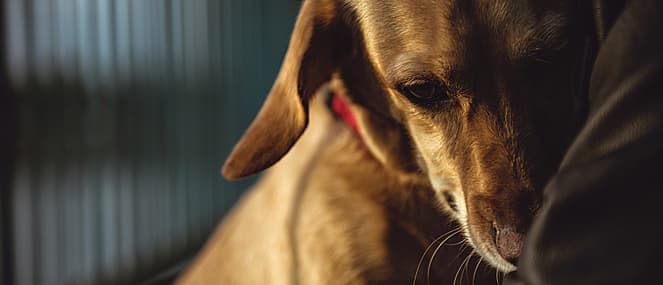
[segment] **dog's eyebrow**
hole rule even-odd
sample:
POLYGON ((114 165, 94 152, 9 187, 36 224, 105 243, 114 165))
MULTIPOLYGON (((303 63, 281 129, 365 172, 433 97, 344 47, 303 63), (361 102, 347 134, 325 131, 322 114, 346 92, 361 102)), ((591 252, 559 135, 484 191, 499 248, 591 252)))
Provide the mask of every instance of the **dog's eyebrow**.
POLYGON ((418 60, 416 56, 409 56, 403 55, 398 57, 390 64, 389 64, 385 72, 385 81, 393 87, 397 87, 397 85, 410 80, 425 78, 436 78, 441 79, 445 73, 445 69, 441 63, 439 62, 428 60, 418 60))
POLYGON ((514 58, 520 58, 524 57, 539 56, 542 52, 559 50, 564 47, 567 43, 563 35, 565 19, 559 15, 545 15, 538 23, 527 28, 517 34, 512 34, 511 47, 511 56, 514 58))

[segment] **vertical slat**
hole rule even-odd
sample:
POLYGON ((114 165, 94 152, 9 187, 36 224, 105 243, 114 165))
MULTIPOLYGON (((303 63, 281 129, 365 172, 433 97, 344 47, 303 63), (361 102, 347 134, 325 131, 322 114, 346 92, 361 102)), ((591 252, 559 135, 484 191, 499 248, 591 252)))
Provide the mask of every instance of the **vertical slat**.
POLYGON ((95 73, 95 47, 96 43, 94 33, 96 24, 94 20, 94 14, 96 14, 93 6, 96 2, 93 0, 77 0, 76 14, 77 16, 77 35, 78 57, 77 56, 79 75, 79 79, 83 85, 86 91, 92 91, 96 89, 97 85, 97 76, 95 73))
POLYGON ((159 72, 155 73, 155 79, 158 83, 155 89, 155 96, 153 97, 154 107, 154 127, 155 157, 154 166, 156 169, 156 183, 154 191, 157 198, 155 206, 155 223, 157 227, 155 233, 155 247, 157 250, 157 260, 168 260, 172 254, 171 247, 172 237, 172 233, 170 232, 171 216, 168 205, 170 204, 170 186, 166 178, 168 174, 167 170, 168 156, 165 133, 168 128, 165 124, 167 115, 165 108, 172 89, 169 89, 169 81, 166 74, 169 67, 167 34, 169 33, 166 19, 168 2, 161 0, 157 0, 153 2, 154 15, 152 18, 152 28, 154 36, 153 47, 153 62, 159 72))
MULTIPOLYGON (((32 245, 34 249, 33 254, 35 271, 36 275, 34 277, 35 284, 42 284, 46 277, 51 277, 45 269, 52 263, 50 259, 44 257, 45 253, 49 252, 49 244, 40 238, 44 233, 44 221, 46 214, 50 209, 44 206, 45 197, 44 181, 48 174, 45 163, 46 149, 46 143, 42 140, 34 140, 34 156, 32 156, 30 164, 32 165, 34 182, 32 206, 34 210, 32 224, 33 230, 32 245)), ((28 53, 30 60, 30 74, 28 82, 32 84, 39 83, 35 79, 35 75, 39 75, 37 63, 39 63, 36 56, 39 52, 38 47, 38 27, 41 26, 38 22, 30 20, 39 15, 37 7, 39 2, 28 2, 26 6, 26 19, 30 21, 27 38, 28 40, 28 53)), ((37 110, 33 110, 32 122, 35 126, 43 124, 47 122, 47 114, 41 111, 37 105, 37 110)), ((49 124, 45 125, 47 131, 43 133, 42 137, 48 140, 49 134, 49 124)), ((29 93, 38 92, 39 88, 30 88, 29 93)), ((38 96, 44 96, 40 92, 38 96)))
POLYGON ((100 85, 98 90, 106 93, 112 93, 115 85, 114 77, 115 73, 114 58, 113 31, 114 29, 112 20, 113 16, 113 4, 115 0, 97 0, 95 15, 96 17, 96 38, 97 46, 96 50, 97 58, 97 62, 98 78, 100 85))
POLYGON ((141 179, 143 163, 140 153, 142 144, 144 143, 142 134, 139 131, 142 126, 142 116, 140 112, 141 103, 137 77, 143 74, 143 56, 144 34, 142 33, 143 1, 130 1, 130 8, 131 58, 131 88, 127 98, 128 135, 133 138, 133 143, 129 143, 129 158, 132 162, 131 173, 134 178, 131 190, 131 198, 133 217, 134 221, 133 234, 134 243, 132 249, 135 253, 136 257, 136 268, 140 268, 144 264, 146 259, 144 254, 141 249, 145 243, 144 238, 144 220, 145 213, 143 205, 145 197, 142 188, 144 188, 144 179, 141 179))
POLYGON ((55 45, 55 58, 54 62, 56 66, 54 67, 59 77, 66 82, 73 82, 76 78, 77 63, 76 59, 76 55, 78 51, 76 36, 77 26, 76 0, 56 0, 53 5, 57 8, 54 14, 57 24, 57 31, 55 34, 56 47, 55 45))
MULTIPOLYGON (((37 238, 38 258, 39 262, 37 284, 44 284, 49 281, 59 282, 58 261, 58 237, 57 178, 57 174, 54 156, 58 147, 56 135, 57 122, 51 119, 58 111, 44 108, 40 110, 38 124, 46 124, 45 140, 40 141, 38 162, 39 166, 38 191, 36 203, 37 213, 36 218, 38 231, 36 231, 38 237, 48 236, 48 238, 37 238)), ((37 83, 46 85, 52 83, 53 66, 52 55, 53 46, 51 12, 51 1, 35 1, 33 8, 34 17, 33 36, 34 45, 33 56, 35 63, 39 63, 39 67, 34 68, 36 75, 37 83)), ((43 94, 48 96, 43 99, 47 102, 53 102, 53 94, 43 94)))
POLYGON ((116 124, 115 103, 116 105, 115 87, 117 83, 115 79, 115 55, 113 42, 114 38, 113 18, 114 20, 114 0, 97 0, 96 15, 97 28, 96 37, 98 44, 98 63, 97 67, 99 79, 99 89, 96 96, 89 98, 91 105, 94 109, 93 113, 96 121, 95 126, 97 130, 96 134, 97 140, 93 146, 99 149, 100 161, 99 183, 100 201, 100 257, 100 263, 102 280, 112 280, 118 273, 119 242, 116 234, 119 230, 119 224, 116 213, 118 206, 118 171, 116 124))
POLYGON ((210 69, 210 82, 208 83, 209 93, 209 103, 206 111, 209 115, 206 124, 206 129, 211 132, 209 138, 208 143, 210 158, 205 165, 205 168, 213 178, 210 182, 210 186, 212 206, 211 212, 213 225, 209 228, 213 230, 215 225, 219 222, 220 210, 219 202, 223 191, 220 184, 221 179, 219 172, 223 158, 220 153, 223 151, 223 140, 221 139, 222 119, 218 110, 222 110, 221 102, 224 95, 216 93, 222 89, 224 82, 222 71, 222 61, 221 56, 222 50, 222 19, 220 14, 222 7, 221 1, 215 0, 208 0, 208 47, 210 54, 208 61, 208 65, 210 69))
POLYGON ((28 165, 26 157, 23 156, 21 161, 17 163, 16 170, 15 183, 13 186, 15 199, 14 202, 13 215, 15 218, 15 225, 13 233, 13 241, 16 250, 14 254, 15 280, 16 284, 35 284, 34 276, 37 274, 35 268, 33 240, 33 213, 34 209, 33 204, 32 181, 33 179, 30 174, 31 170, 28 165))
MULTIPOLYGON (((144 159, 145 175, 145 187, 139 190, 144 192, 146 198, 143 205, 145 209, 144 224, 144 236, 146 244, 142 245, 147 258, 144 266, 160 262, 159 261, 155 247, 159 244, 155 241, 158 239, 157 228, 157 220, 156 205, 159 198, 156 192, 159 178, 156 160, 159 143, 156 139, 157 130, 156 125, 155 114, 158 93, 153 89, 158 83, 157 75, 159 70, 146 70, 144 75, 148 85, 146 91, 141 93, 141 100, 143 103, 144 139, 143 143, 145 147, 142 151, 144 159)), ((155 16, 154 5, 154 0, 147 0, 144 4, 144 12, 143 20, 144 24, 145 58, 145 66, 155 67, 155 38, 153 20, 155 16)))
MULTIPOLYGON (((12 235, 15 223, 12 207, 15 195, 12 190, 15 179, 14 175, 16 159, 18 122, 17 119, 18 112, 15 98, 10 86, 9 67, 7 58, 10 54, 9 47, 10 43, 8 42, 11 36, 0 38, 0 126, 4 133, 5 139, 0 141, 0 284, 13 284, 15 273, 14 271, 15 265, 12 260, 16 251, 15 244, 12 235)), ((16 3, 11 3, 6 0, 0 0, 0 32, 4 35, 9 35, 9 28, 15 20, 10 17, 9 13, 12 9, 11 5, 16 5, 16 3)))
MULTIPOLYGON (((222 47, 221 51, 222 67, 221 72, 226 84, 223 89, 228 95, 223 97, 220 107, 226 112, 222 112, 222 129, 225 130, 227 141, 222 145, 227 153, 230 149, 232 144, 229 140, 238 140, 230 135, 238 133, 233 124, 235 119, 233 118, 235 115, 233 106, 237 106, 234 104, 237 90, 232 87, 236 84, 233 71, 232 69, 233 61, 233 55, 232 51, 233 47, 234 23, 232 4, 232 0, 223 0, 223 4, 221 12, 222 26, 222 33, 220 36, 222 40, 222 47)), ((228 196, 224 195, 222 198, 222 204, 229 204, 230 199, 227 199, 228 196)), ((234 190, 229 187, 221 191, 230 191, 234 190)), ((227 182, 223 185, 229 185, 227 182)))
POLYGON ((75 107, 73 96, 67 90, 65 82, 72 82, 75 76, 76 65, 75 56, 76 46, 75 35, 76 31, 75 14, 75 2, 63 0, 50 1, 50 14, 52 25, 52 48, 50 52, 53 56, 52 75, 48 75, 52 80, 53 92, 50 96, 52 101, 58 103, 60 107, 50 106, 59 113, 53 115, 51 119, 57 121, 56 134, 58 139, 50 142, 58 148, 51 151, 57 155, 52 161, 55 165, 57 184, 51 186, 55 192, 55 199, 50 202, 57 204, 57 232, 52 234, 57 235, 58 258, 56 268, 60 283, 71 283, 67 280, 76 280, 78 267, 70 260, 80 260, 80 251, 76 250, 80 247, 80 221, 74 221, 79 215, 77 207, 81 202, 76 200, 79 196, 77 191, 78 187, 72 187, 75 183, 75 172, 77 168, 74 162, 75 153, 71 152, 72 139, 75 135, 68 131, 76 128, 77 117, 72 111, 75 107))
MULTIPOLYGON (((115 0, 114 3, 115 41, 114 45, 116 54, 115 63, 117 74, 117 82, 123 86, 127 86, 132 76, 130 65, 131 67, 131 39, 132 41, 130 30, 131 21, 130 12, 130 4, 131 0, 115 0)), ((125 96, 128 94, 122 93, 117 96, 125 96)))
POLYGON ((174 193, 172 206, 174 209, 174 220, 175 230, 180 233, 176 244, 182 248, 189 247, 188 208, 186 186, 185 160, 186 156, 185 146, 186 140, 185 136, 186 124, 185 125, 186 116, 183 111, 185 99, 182 95, 185 91, 184 76, 184 26, 183 7, 185 0, 172 0, 171 5, 172 20, 171 21, 172 41, 171 39, 172 51, 171 57, 173 64, 172 76, 174 84, 174 93, 169 103, 170 122, 171 128, 169 138, 171 144, 172 162, 169 172, 172 178, 172 184, 174 188, 174 193))
POLYGON ((133 19, 131 15, 131 0, 115 0, 116 37, 116 45, 117 55, 115 59, 118 73, 118 81, 123 87, 118 92, 117 123, 118 127, 117 132, 118 138, 126 138, 118 142, 118 154, 121 161, 118 171, 119 213, 120 257, 122 261, 118 270, 126 276, 130 276, 134 273, 137 263, 135 249, 136 245, 135 238, 135 214, 133 205, 134 165, 132 157, 132 143, 128 138, 132 137, 131 129, 134 123, 130 116, 128 105, 131 99, 128 93, 133 74, 131 69, 132 63, 132 39, 131 24, 133 19))
POLYGON ((163 141, 161 150, 162 162, 161 172, 163 176, 163 188, 161 192, 164 198, 162 205, 164 211, 163 217, 166 221, 163 229, 165 233, 163 244, 166 249, 164 253, 169 259, 178 255, 176 242, 177 238, 175 222, 175 208, 173 207, 174 193, 174 189, 172 173, 172 143, 170 140, 170 119, 172 115, 170 112, 173 93, 174 93, 173 72, 172 49, 172 0, 161 1, 162 18, 159 20, 162 27, 162 36, 161 41, 163 45, 162 55, 163 57, 164 71, 162 74, 163 83, 161 86, 162 98, 160 112, 160 129, 161 127, 160 139, 163 141))
POLYGON ((54 70, 53 65, 53 25, 51 9, 52 0, 33 0, 34 18, 33 17, 34 25, 33 35, 34 47, 34 60, 39 63, 39 68, 35 68, 36 77, 42 85, 51 83, 51 79, 54 70))
POLYGON ((222 89, 224 82, 222 71, 222 61, 221 56, 222 50, 222 42, 221 38, 222 34, 221 16, 222 2, 217 0, 208 0, 208 7, 207 11, 208 15, 208 49, 210 50, 208 62, 209 69, 208 98, 208 103, 204 112, 208 115, 205 128, 209 133, 207 142, 208 148, 208 160, 204 165, 204 171, 208 172, 210 179, 208 188, 210 192, 209 199, 211 204, 210 215, 210 223, 209 228, 213 230, 220 217, 219 204, 223 190, 220 183, 221 179, 219 172, 223 158, 220 154, 224 146, 221 138, 223 120, 219 114, 218 110, 222 110, 221 99, 228 94, 218 94, 217 91, 222 89))
POLYGON ((189 253, 183 249, 198 247, 248 182, 227 183, 217 174, 223 159, 250 120, 267 91, 280 62, 282 50, 271 52, 274 42, 286 42, 291 25, 280 30, 281 20, 269 17, 290 4, 260 0, 187 1, 183 0, 6 0, 11 11, 8 22, 22 22, 8 32, 11 75, 19 86, 27 86, 23 130, 24 148, 13 188, 13 242, 15 246, 16 284, 60 284, 132 283, 173 259, 189 253), (38 80, 32 81, 22 74, 29 74, 38 80), (267 3, 273 8, 260 8, 267 3))
POLYGON ((63 170, 62 187, 62 191, 60 195, 63 199, 62 204, 64 208, 64 223, 61 228, 66 232, 65 236, 64 247, 66 259, 65 268, 63 274, 64 283, 69 284, 73 284, 85 277, 84 265, 79 261, 83 260, 84 254, 82 247, 83 228, 81 227, 83 219, 81 214, 83 204, 82 195, 82 175, 84 164, 80 150, 82 146, 81 139, 81 128, 80 124, 81 104, 76 102, 70 98, 68 106, 64 106, 64 112, 72 114, 66 122, 66 126, 74 130, 69 137, 65 139, 65 147, 64 155, 67 162, 63 170))
MULTIPOLYGON (((70 95, 64 89, 57 71, 57 52, 60 40, 58 36, 60 22, 57 17, 57 1, 50 1, 48 13, 50 14, 50 26, 49 31, 51 39, 50 61, 53 66, 52 69, 53 74, 49 76, 53 82, 52 84, 57 89, 54 93, 56 101, 55 108, 50 108, 55 110, 56 117, 50 120, 57 122, 54 131, 54 136, 57 143, 53 144, 54 159, 52 163, 55 167, 55 182, 52 186, 54 190, 51 203, 55 209, 55 219, 56 223, 52 225, 55 230, 54 244, 56 253, 54 270, 57 275, 57 283, 65 283, 67 265, 71 262, 67 254, 66 247, 67 230, 64 226, 66 221, 66 211, 64 207, 66 202, 64 195, 65 187, 65 175, 69 166, 68 158, 64 155, 66 151, 67 145, 66 139, 71 135, 67 133, 72 129, 70 123, 71 118, 75 116, 72 112, 68 112, 68 108, 72 102, 71 97, 64 95, 70 95)), ((50 280, 47 283, 54 281, 50 280)))
MULTIPOLYGON (((7 275, 13 270, 9 269, 8 270, 11 246, 8 237, 10 233, 11 226, 10 219, 10 208, 12 197, 10 190, 12 185, 11 178, 13 174, 14 159, 11 151, 15 146, 10 142, 15 142, 15 138, 11 132, 7 136, 6 142, 0 142, 0 284, 8 284, 12 278, 7 275)), ((11 123, 4 123, 10 120, 13 122, 12 117, 5 114, 14 112, 14 106, 9 87, 8 71, 6 67, 6 44, 7 38, 0 38, 0 95, 0 113, 0 128, 6 130, 11 127, 11 123)), ((5 11, 7 3, 3 0, 0 0, 0 33, 6 36, 5 22, 7 15, 5 11)))
MULTIPOLYGON (((184 129, 182 129, 183 137, 181 140, 180 149, 184 155, 183 158, 183 170, 185 179, 185 183, 182 190, 186 192, 187 212, 187 231, 189 238, 189 243, 195 243, 199 237, 198 226, 196 223, 196 219, 198 211, 197 198, 198 192, 192 187, 196 187, 192 169, 193 165, 193 160, 198 148, 195 123, 192 123, 193 117, 192 106, 196 106, 196 102, 199 98, 198 94, 192 93, 182 93, 182 108, 184 129)), ((184 70, 184 77, 183 84, 187 91, 191 90, 196 74, 194 63, 194 44, 196 32, 195 21, 196 16, 192 15, 193 1, 182 1, 183 26, 184 70)))
POLYGON ((188 125, 188 142, 186 164, 187 181, 186 190, 188 193, 188 205, 191 230, 192 243, 197 244, 202 237, 200 219, 201 215, 200 200, 200 182, 197 178, 195 167, 200 155, 200 143, 201 141, 199 123, 199 118, 196 110, 201 103, 200 89, 198 87, 197 79, 200 73, 196 64, 197 58, 197 40, 200 38, 196 31, 200 28, 196 11, 197 2, 193 1, 188 1, 185 6, 185 36, 187 40, 185 43, 185 64, 187 72, 185 82, 187 91, 194 91, 186 95, 187 104, 186 113, 186 121, 188 125))
MULTIPOLYGON (((37 284, 60 283, 58 268, 59 260, 60 256, 58 250, 58 221, 57 216, 58 212, 57 203, 53 203, 57 200, 57 176, 56 165, 52 160, 54 152, 47 146, 43 144, 44 152, 40 159, 40 164, 41 172, 38 186, 39 190, 37 206, 39 210, 37 227, 39 227, 38 235, 39 261, 39 280, 37 284)), ((45 124, 45 121, 40 122, 45 124)))
POLYGON ((86 151, 83 155, 82 188, 82 194, 83 206, 82 210, 83 220, 83 266, 84 270, 82 282, 93 282, 99 278, 101 262, 99 258, 101 251, 101 246, 99 246, 101 225, 100 200, 100 164, 101 152, 93 146, 97 141, 95 125, 98 121, 96 106, 97 100, 95 91, 98 87, 97 27, 96 12, 97 0, 79 0, 77 13, 80 15, 78 24, 79 60, 80 75, 85 93, 84 98, 86 103, 82 136, 82 148, 86 151))
POLYGON ((28 62, 26 35, 26 33, 25 5, 24 0, 5 0, 6 14, 5 14, 7 26, 6 31, 6 40, 5 42, 7 63, 7 69, 12 71, 10 73, 6 73, 14 86, 24 86, 25 82, 26 82, 28 62))
POLYGON ((196 83, 199 96, 198 104, 194 113, 197 121, 198 132, 197 136, 199 139, 198 153, 196 159, 193 163, 197 178, 197 184, 193 188, 198 194, 198 222, 200 226, 198 243, 204 241, 209 233, 208 229, 212 222, 212 205, 210 183, 211 175, 203 175, 206 173, 213 174, 211 170, 203 168, 209 158, 209 144, 210 130, 206 128, 209 116, 206 111, 209 105, 209 93, 208 83, 211 79, 208 61, 210 56, 209 43, 209 36, 208 5, 207 1, 195 1, 195 10, 194 15, 196 15, 198 30, 195 48, 195 53, 197 57, 195 63, 199 72, 196 83))

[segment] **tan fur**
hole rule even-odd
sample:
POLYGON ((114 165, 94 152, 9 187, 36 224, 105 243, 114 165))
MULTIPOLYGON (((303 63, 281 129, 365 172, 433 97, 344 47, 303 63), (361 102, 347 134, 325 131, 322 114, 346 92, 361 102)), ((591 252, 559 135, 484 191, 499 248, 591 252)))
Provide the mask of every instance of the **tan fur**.
MULTIPOLYGON (((310 126, 293 148, 278 164, 268 170, 258 184, 247 193, 224 221, 185 275, 176 284, 411 284, 419 259, 433 239, 453 229, 453 224, 437 211, 428 182, 422 177, 406 177, 394 175, 372 156, 363 144, 344 123, 333 118, 324 105, 318 100, 312 105, 310 126)), ((440 250, 435 258, 431 280, 437 284, 451 284, 469 250, 460 251, 460 246, 447 245, 440 250)), ((467 285, 473 277, 477 284, 494 284, 494 273, 483 268, 474 276, 468 271, 459 276, 467 285)), ((427 258, 418 275, 418 284, 426 284, 427 258)), ((476 259, 468 264, 470 272, 475 268, 476 259)), ((460 239, 456 238, 446 243, 458 243, 460 239)))
MULTIPOLYGON (((360 33, 366 45, 366 57, 375 70, 376 89, 381 91, 397 123, 403 125, 409 134, 417 156, 442 202, 445 195, 454 197, 459 211, 444 208, 463 225, 467 239, 489 263, 504 271, 514 271, 514 265, 503 258, 496 245, 500 231, 508 232, 517 237, 523 236, 541 200, 541 190, 547 178, 553 174, 564 150, 577 129, 580 116, 573 111, 570 74, 574 72, 576 56, 581 49, 577 42, 572 42, 573 16, 571 2, 548 3, 533 1, 471 1, 386 0, 382 1, 347 1, 356 15, 360 33), (438 107, 417 106, 404 97, 398 86, 421 77, 430 78, 445 84, 450 101, 438 107)), ((519 244, 503 250, 517 255, 519 244)))
MULTIPOLYGON (((225 177, 235 179, 256 173, 279 161, 233 211, 182 280, 183 284, 302 284, 405 284, 411 282, 424 246, 436 236, 450 230, 447 220, 435 210, 436 204, 459 224, 467 241, 486 262, 504 272, 515 270, 514 260, 519 256, 524 235, 540 204, 543 185, 556 168, 579 123, 572 92, 578 55, 582 49, 573 33, 578 27, 571 1, 451 0, 308 0, 303 3, 281 71, 258 116, 229 157, 222 171, 225 177), (327 108, 314 95, 329 82, 350 101, 358 121, 360 138, 355 138, 346 126, 331 117, 327 108), (435 87, 434 101, 418 102, 407 89, 423 82, 435 87)), ((459 260, 439 258, 431 268, 434 280, 454 281, 445 264, 457 264, 459 260)))

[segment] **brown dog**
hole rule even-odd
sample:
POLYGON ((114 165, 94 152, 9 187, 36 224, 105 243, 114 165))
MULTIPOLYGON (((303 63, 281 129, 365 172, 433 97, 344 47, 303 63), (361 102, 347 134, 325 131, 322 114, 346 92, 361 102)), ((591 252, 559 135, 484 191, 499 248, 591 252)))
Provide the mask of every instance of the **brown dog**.
MULTIPOLYGON (((444 232, 445 220, 433 211, 425 190, 432 186, 431 194, 460 225, 464 236, 484 260, 503 272, 513 271, 529 225, 540 204, 542 186, 555 169, 579 122, 572 88, 578 84, 578 63, 583 50, 578 40, 577 7, 568 1, 519 0, 406 0, 306 0, 302 6, 281 71, 260 113, 226 162, 223 173, 227 178, 239 178, 261 171, 288 154, 235 209, 183 280, 190 281, 257 284, 270 283, 332 284, 390 282, 397 284, 415 278, 416 261, 431 238, 444 232), (336 76, 344 86, 358 122, 359 139, 353 139, 344 124, 332 120, 324 106, 315 106, 314 93, 336 76), (310 118, 311 126, 300 140, 310 118)), ((443 266, 433 266, 433 272, 448 277, 443 266)))
MULTIPOLYGON (((179 280, 182 284, 413 284, 416 272, 417 284, 450 284, 463 281, 467 285, 472 279, 478 284, 495 284, 494 271, 479 267, 476 259, 470 260, 472 250, 458 247, 463 240, 456 226, 437 209, 433 192, 424 175, 396 175, 376 159, 359 137, 341 120, 334 116, 319 95, 310 104, 310 121, 308 129, 284 158, 266 172, 257 185, 245 195, 208 243, 187 273, 179 280), (443 240, 446 244, 441 246, 432 262, 430 257, 443 240), (442 238, 434 243, 436 237, 442 238)), ((354 106, 352 110, 359 111, 360 107, 354 106)))

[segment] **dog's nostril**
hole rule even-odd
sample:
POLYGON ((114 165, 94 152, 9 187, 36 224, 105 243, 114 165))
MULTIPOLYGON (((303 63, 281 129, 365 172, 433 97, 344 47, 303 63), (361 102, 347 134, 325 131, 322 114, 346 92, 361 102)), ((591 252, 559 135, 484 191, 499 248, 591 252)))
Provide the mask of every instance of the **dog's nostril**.
POLYGON ((498 229, 496 224, 494 222, 493 224, 493 228, 492 226, 491 232, 492 238, 496 245, 497 245, 497 235, 498 229))

